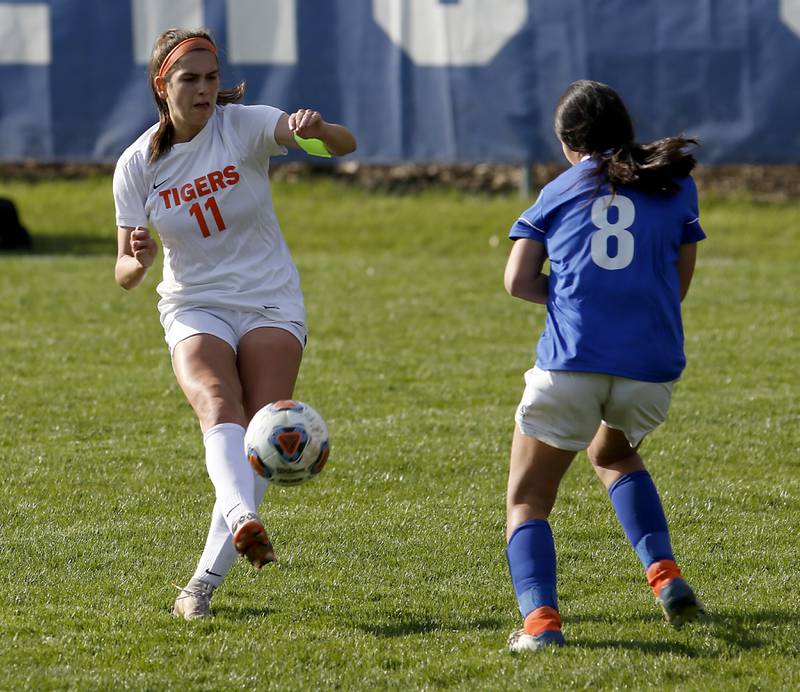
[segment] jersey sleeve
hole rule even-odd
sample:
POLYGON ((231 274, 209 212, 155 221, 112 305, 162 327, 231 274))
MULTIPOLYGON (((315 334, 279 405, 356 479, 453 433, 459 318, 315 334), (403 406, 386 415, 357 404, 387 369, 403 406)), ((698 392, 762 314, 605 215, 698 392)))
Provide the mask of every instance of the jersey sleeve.
POLYGON ((140 169, 136 165, 135 158, 119 159, 115 169, 113 179, 113 195, 115 204, 116 222, 117 226, 127 227, 148 226, 148 221, 145 206, 147 195, 147 187, 140 169))
POLYGON ((544 242, 547 233, 546 210, 546 187, 541 192, 535 203, 520 216, 512 226, 509 233, 509 238, 513 240, 522 239, 530 239, 544 242))
POLYGON ((690 176, 686 178, 683 189, 685 198, 686 216, 681 238, 681 244, 688 244, 697 242, 707 238, 699 222, 699 211, 698 196, 695 181, 690 176))
POLYGON ((234 121, 237 134, 245 148, 249 152, 255 153, 259 158, 266 158, 287 153, 287 148, 277 142, 275 138, 275 130, 280 117, 285 114, 282 110, 268 105, 254 105, 250 106, 228 106, 234 121))

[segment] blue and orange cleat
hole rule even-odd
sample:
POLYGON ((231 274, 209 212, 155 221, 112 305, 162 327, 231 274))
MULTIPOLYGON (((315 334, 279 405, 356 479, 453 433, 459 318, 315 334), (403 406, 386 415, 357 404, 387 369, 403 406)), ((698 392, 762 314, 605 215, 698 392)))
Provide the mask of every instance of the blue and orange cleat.
POLYGON ((532 651, 552 646, 561 647, 565 646, 565 640, 561 630, 546 630, 538 635, 534 636, 527 634, 524 629, 519 629, 511 634, 508 639, 508 648, 513 653, 518 653, 526 651, 532 651))
POLYGON ((656 602, 660 605, 668 623, 676 629, 681 629, 685 624, 693 621, 705 613, 704 607, 692 589, 683 578, 675 562, 671 560, 663 560, 652 564, 647 571, 647 577, 655 596, 656 602))
POLYGON ((524 627, 512 633, 508 639, 508 647, 511 652, 516 653, 536 650, 549 647, 562 647, 566 644, 561 629, 561 620, 558 611, 550 607, 544 606, 533 610, 525 619, 524 627))
POLYGON ((661 607, 668 623, 676 629, 680 629, 685 624, 693 621, 705 613, 704 607, 692 589, 683 578, 679 577, 670 581, 661 588, 659 593, 656 597, 656 601, 661 607))

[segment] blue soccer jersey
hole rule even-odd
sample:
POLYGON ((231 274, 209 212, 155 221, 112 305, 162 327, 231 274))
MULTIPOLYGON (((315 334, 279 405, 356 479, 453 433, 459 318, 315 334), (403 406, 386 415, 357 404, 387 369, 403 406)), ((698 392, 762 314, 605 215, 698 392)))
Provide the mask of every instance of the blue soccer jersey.
POLYGON ((697 190, 691 176, 676 180, 679 190, 669 195, 646 193, 629 186, 620 186, 613 196, 606 184, 597 190, 598 178, 589 175, 596 164, 590 159, 582 160, 544 187, 535 204, 523 213, 509 232, 512 239, 528 238, 544 243, 551 264, 546 325, 537 346, 537 364, 541 369, 592 372, 656 382, 676 380, 685 366, 684 341, 680 307, 678 264, 680 246, 706 238, 698 220, 697 190))

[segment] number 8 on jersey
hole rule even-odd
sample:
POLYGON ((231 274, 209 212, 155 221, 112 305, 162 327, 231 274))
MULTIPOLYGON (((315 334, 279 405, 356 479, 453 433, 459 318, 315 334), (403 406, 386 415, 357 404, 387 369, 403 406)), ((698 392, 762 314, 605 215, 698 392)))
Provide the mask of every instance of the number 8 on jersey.
POLYGON ((591 237, 591 255, 593 262, 605 270, 617 270, 625 268, 632 262, 634 253, 634 236, 628 229, 633 225, 635 218, 635 208, 631 199, 620 194, 603 196, 595 200, 592 206, 591 213, 592 224, 598 229, 591 237), (613 257, 609 252, 609 241, 612 237, 616 239, 616 251, 613 257), (617 220, 613 224, 609 219, 611 208, 617 209, 617 220))

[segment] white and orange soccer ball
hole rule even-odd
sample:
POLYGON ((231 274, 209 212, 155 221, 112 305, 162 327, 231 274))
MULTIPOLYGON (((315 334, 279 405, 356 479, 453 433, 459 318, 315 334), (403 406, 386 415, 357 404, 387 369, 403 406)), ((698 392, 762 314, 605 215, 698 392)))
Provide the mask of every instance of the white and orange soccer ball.
POLYGON ((308 404, 294 400, 281 400, 269 404, 258 411, 249 423, 245 436, 245 450, 250 464, 255 471, 277 485, 296 485, 316 476, 321 472, 329 456, 329 437, 326 424, 320 414, 308 404))

